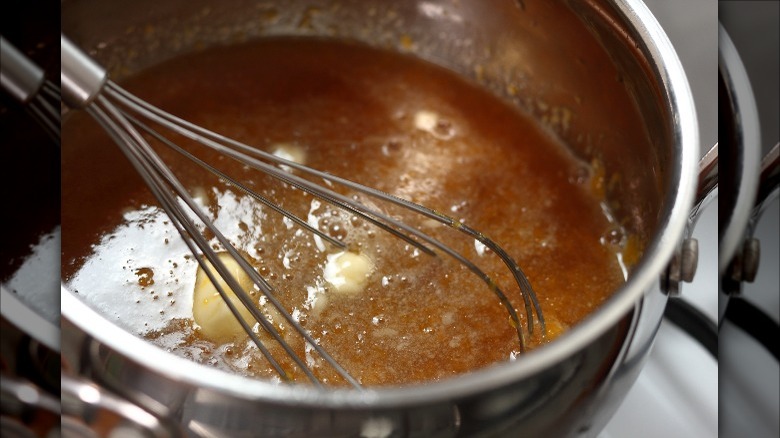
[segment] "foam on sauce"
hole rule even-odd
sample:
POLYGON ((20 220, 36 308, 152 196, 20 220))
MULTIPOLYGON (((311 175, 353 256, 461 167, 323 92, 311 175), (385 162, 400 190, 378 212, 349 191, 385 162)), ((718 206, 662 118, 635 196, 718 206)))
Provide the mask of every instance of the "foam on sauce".
MULTIPOLYGON (((548 341, 589 314, 624 281, 618 258, 625 240, 601 209, 599 196, 591 190, 589 166, 572 158, 565 148, 527 116, 447 70, 407 56, 341 42, 297 39, 271 39, 205 51, 174 59, 130 79, 125 85, 134 93, 179 116, 272 153, 384 190, 443 212, 485 233, 509 252, 526 272, 539 298, 548 324, 548 337, 533 336, 531 348, 548 341)), ((508 313, 481 280, 447 257, 431 257, 361 219, 227 159, 199 150, 205 158, 345 244, 359 266, 354 269, 332 264, 341 251, 197 168, 177 160, 172 152, 160 151, 223 232, 273 286, 289 313, 364 385, 393 385, 440 379, 522 356, 508 313)), ((63 275, 69 288, 128 330, 176 354, 240 374, 275 379, 275 374, 246 335, 214 341, 192 320, 197 263, 128 163, 92 121, 77 113, 63 127, 63 275)), ((344 189, 342 193, 394 215, 444 241, 478 263, 506 291, 524 322, 521 296, 501 262, 482 245, 446 227, 344 189)), ((258 291, 254 291, 258 306, 325 383, 343 384, 339 377, 303 342, 258 291)), ((304 379, 288 359, 281 362, 294 377, 304 379)), ((254 326, 260 338, 270 339, 263 329, 254 326)), ((280 348, 268 345, 281 358, 280 348)))

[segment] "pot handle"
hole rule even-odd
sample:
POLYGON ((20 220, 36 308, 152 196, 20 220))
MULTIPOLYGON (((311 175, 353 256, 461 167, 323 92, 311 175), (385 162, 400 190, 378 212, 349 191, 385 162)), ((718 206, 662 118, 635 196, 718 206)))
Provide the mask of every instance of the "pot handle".
POLYGON ((712 200, 716 198, 718 191, 718 142, 699 160, 698 182, 695 201, 690 213, 682 242, 670 261, 661 279, 661 289, 671 297, 680 296, 682 282, 692 282, 696 272, 698 263, 698 240, 691 237, 693 229, 705 207, 710 204, 712 200))
POLYGON ((696 194, 695 203, 690 215, 688 228, 692 229, 697 221, 702 210, 717 196, 718 182, 718 143, 715 143, 712 147, 700 160, 699 165, 698 184, 696 194))
MULTIPOLYGON (((752 282, 755 278, 760 260, 760 244, 753 236, 757 223, 767 206, 780 195, 780 143, 777 143, 762 160, 757 197, 746 229, 744 242, 731 261, 721 281, 721 287, 726 295, 737 295, 741 293, 741 282, 752 282)), ((699 163, 699 175, 695 202, 690 214, 682 244, 670 262, 662 282, 663 290, 671 296, 678 296, 680 292, 680 282, 692 282, 698 263, 698 242, 690 236, 703 209, 718 195, 718 144, 716 143, 702 158, 699 163)))
POLYGON ((741 294, 741 286, 743 282, 754 282, 759 265, 760 253, 760 243, 753 235, 760 218, 766 208, 780 193, 780 142, 772 148, 762 160, 757 197, 746 228, 742 247, 738 249, 729 264, 721 280, 721 286, 725 294, 730 296, 741 294))

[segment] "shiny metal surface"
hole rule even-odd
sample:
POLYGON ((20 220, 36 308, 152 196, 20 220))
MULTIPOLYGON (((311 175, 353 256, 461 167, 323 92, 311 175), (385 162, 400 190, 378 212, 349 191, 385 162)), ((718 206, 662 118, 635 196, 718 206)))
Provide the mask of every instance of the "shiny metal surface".
POLYGON ((739 292, 741 281, 730 280, 729 267, 742 246, 758 190, 760 174, 761 144, 758 114, 752 89, 743 64, 726 30, 719 24, 719 71, 721 83, 720 93, 721 99, 719 103, 720 109, 721 150, 725 153, 732 164, 728 173, 722 173, 719 208, 719 275, 722 280, 719 298, 719 321, 722 320, 730 295, 739 292))
POLYGON ((86 430, 97 436, 126 436, 160 438, 171 438, 171 430, 159 419, 130 402, 88 381, 63 374, 61 385, 62 389, 61 393, 62 436, 75 438, 84 436, 86 430))
POLYGON ((27 380, 3 374, 0 378, 0 405, 2 409, 0 417, 0 430, 4 436, 20 437, 55 436, 59 429, 60 404, 56 396, 44 390, 27 380))
POLYGON ((64 36, 61 36, 61 70, 62 98, 64 103, 73 108, 82 108, 90 103, 102 89, 107 80, 107 75, 104 69, 86 55, 64 36))
POLYGON ((47 132, 55 143, 59 146, 60 114, 59 106, 60 102, 60 95, 59 88, 50 81, 46 80, 44 76, 44 71, 31 60, 25 56, 4 38, 0 37, 0 85, 11 95, 25 106, 47 132))
POLYGON ((18 50, 8 41, 4 38, 0 36, 0 85, 8 92, 21 102, 25 102, 32 98, 38 91, 44 82, 44 72, 18 50))
POLYGON ((607 193, 619 218, 645 241, 644 258, 629 274, 629 281, 600 310, 562 338, 514 362, 428 385, 357 392, 345 390, 321 391, 298 387, 278 386, 227 374, 173 356, 138 339, 104 318, 63 286, 62 314, 97 343, 78 369, 158 415, 178 420, 183 432, 198 436, 262 433, 268 436, 303 436, 314 433, 391 436, 516 435, 593 436, 605 424, 641 368, 660 322, 666 297, 659 291, 659 277, 681 242, 693 202, 698 141, 694 109, 685 75, 668 40, 645 6, 639 1, 541 2, 494 1, 466 3, 413 2, 394 5, 367 2, 311 3, 290 2, 282 7, 235 3, 235 9, 209 7, 208 2, 194 1, 185 8, 174 2, 151 2, 118 14, 119 5, 106 2, 63 2, 63 31, 120 76, 198 44, 210 45, 273 34, 319 35, 358 39, 377 46, 399 48, 400 36, 409 36, 414 54, 463 73, 526 110, 560 136, 580 158, 602 160, 608 174, 620 174, 622 180, 607 193))
POLYGON ((695 223, 701 210, 707 206, 713 199, 717 197, 718 181, 718 145, 717 143, 700 159, 699 172, 699 181, 697 187, 696 199, 694 208, 692 212, 692 222, 695 223))
MULTIPOLYGON (((775 356, 771 355, 763 346, 741 328, 727 320, 720 328, 719 429, 721 436, 780 436, 780 366, 775 356)), ((761 1, 720 1, 718 19, 727 31, 745 67, 758 110, 762 155, 766 156, 780 139, 780 3, 761 1)), ((774 321, 780 321, 780 263, 780 202, 776 199, 762 203, 763 211, 752 232, 761 244, 761 258, 755 282, 742 284, 741 299, 758 308, 774 321)), ((756 200, 761 200, 762 187, 756 200)))

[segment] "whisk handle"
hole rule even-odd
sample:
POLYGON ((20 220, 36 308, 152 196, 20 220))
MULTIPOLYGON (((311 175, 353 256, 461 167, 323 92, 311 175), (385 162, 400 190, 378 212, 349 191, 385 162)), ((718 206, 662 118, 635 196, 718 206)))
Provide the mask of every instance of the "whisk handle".
POLYGON ((44 82, 44 71, 38 67, 28 58, 0 35, 0 85, 15 98, 24 104, 33 97, 34 97, 44 82))
POLYGON ((88 105, 102 89, 107 80, 107 72, 98 64, 66 37, 61 34, 61 77, 62 99, 65 104, 72 108, 82 108, 88 105))

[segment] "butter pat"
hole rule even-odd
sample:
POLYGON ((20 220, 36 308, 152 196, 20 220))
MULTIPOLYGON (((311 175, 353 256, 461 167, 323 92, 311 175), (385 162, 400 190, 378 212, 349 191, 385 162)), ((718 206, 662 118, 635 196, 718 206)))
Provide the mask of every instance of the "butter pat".
POLYGON ((414 118, 414 125, 419 130, 427 132, 437 138, 443 140, 447 140, 452 138, 455 132, 454 126, 449 121, 444 119, 438 114, 434 112, 425 110, 422 110, 415 113, 414 118))
MULTIPOLYGON (((208 339, 217 343, 225 343, 246 335, 244 330, 202 268, 199 266, 196 275, 193 304, 193 317, 195 321, 201 328, 201 333, 208 339)), ((225 252, 218 255, 219 259, 226 267, 230 273, 237 281, 243 290, 248 292, 253 290, 254 284, 252 280, 229 254, 225 252)), ((240 301, 225 281, 207 260, 208 266, 215 275, 220 286, 251 328, 255 322, 251 313, 240 301)))
MULTIPOLYGON (((283 143, 275 145, 272 154, 280 158, 300 164, 305 164, 306 160, 306 153, 301 147, 283 143)), ((291 167, 284 165, 280 165, 281 168, 288 172, 292 171, 291 167)))
POLYGON ((439 118, 438 114, 431 111, 422 110, 415 113, 414 120, 414 124, 417 129, 433 133, 436 126, 438 122, 439 118))
POLYGON ((362 292, 373 269, 373 265, 371 261, 367 256, 353 252, 346 251, 329 255, 324 271, 324 279, 331 284, 336 292, 344 294, 354 294, 362 292))

